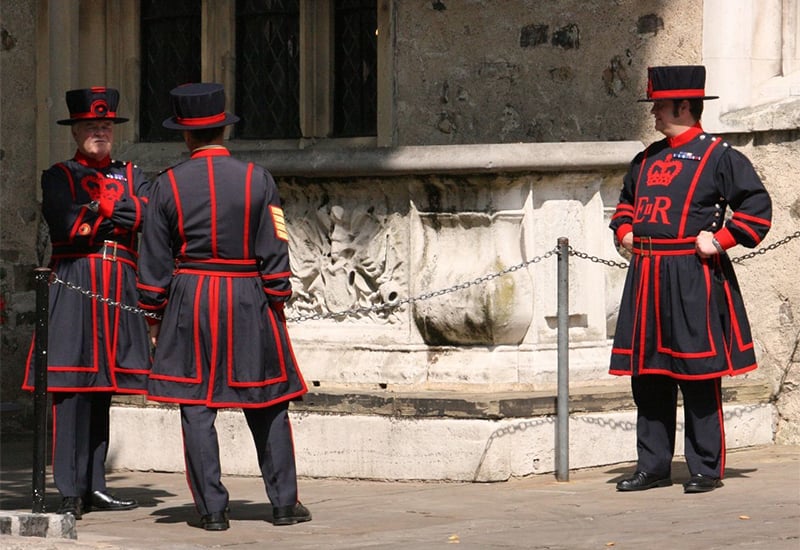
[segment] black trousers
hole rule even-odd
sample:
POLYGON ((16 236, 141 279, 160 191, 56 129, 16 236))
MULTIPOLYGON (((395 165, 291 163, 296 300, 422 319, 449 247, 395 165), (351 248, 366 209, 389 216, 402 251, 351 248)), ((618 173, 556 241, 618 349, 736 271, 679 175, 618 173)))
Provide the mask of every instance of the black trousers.
POLYGON ((53 392, 53 474, 55 485, 63 497, 84 497, 94 491, 106 491, 105 464, 108 449, 109 431, 109 413, 112 393, 102 392, 53 392))
MULTIPOLYGON (((298 502, 298 495, 294 449, 287 402, 263 408, 242 408, 255 444, 260 469, 268 498, 274 507, 292 505, 298 502)), ((198 512, 202 515, 223 511, 228 505, 229 495, 221 480, 218 436, 214 425, 217 415, 217 409, 199 405, 180 405, 188 483, 198 512)))
POLYGON ((724 428, 721 393, 721 382, 719 378, 687 381, 659 375, 632 376, 633 397, 638 409, 637 418, 637 436, 638 470, 667 477, 671 472, 671 464, 675 449, 677 398, 677 392, 679 387, 683 398, 685 433, 684 453, 690 474, 695 475, 700 474, 717 478, 724 478, 725 452, 724 428))

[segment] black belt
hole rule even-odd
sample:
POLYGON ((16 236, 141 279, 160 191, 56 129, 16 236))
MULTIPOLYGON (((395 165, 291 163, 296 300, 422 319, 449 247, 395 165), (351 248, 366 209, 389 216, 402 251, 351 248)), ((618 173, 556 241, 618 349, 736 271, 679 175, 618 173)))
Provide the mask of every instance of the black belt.
POLYGON ((91 248, 71 246, 57 245, 53 246, 52 258, 56 259, 77 258, 84 257, 93 258, 97 258, 108 261, 126 260, 130 262, 136 262, 137 258, 137 252, 113 240, 106 240, 102 244, 91 248))
POLYGON ((632 252, 641 256, 662 255, 690 255, 696 253, 695 237, 681 239, 665 238, 639 237, 634 237, 634 240, 632 252))
POLYGON ((213 260, 188 260, 176 261, 176 272, 186 272, 203 271, 224 272, 241 274, 245 273, 255 275, 259 274, 256 260, 225 260, 215 259, 213 260))

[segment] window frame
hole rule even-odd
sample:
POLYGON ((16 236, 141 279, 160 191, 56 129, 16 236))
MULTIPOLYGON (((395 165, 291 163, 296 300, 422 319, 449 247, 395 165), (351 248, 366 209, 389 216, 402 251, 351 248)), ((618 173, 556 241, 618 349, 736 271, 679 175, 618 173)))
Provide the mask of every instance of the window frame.
MULTIPOLYGON (((254 142, 267 149, 302 149, 310 147, 327 148, 382 147, 395 145, 393 59, 394 11, 392 0, 377 0, 378 41, 377 46, 377 136, 338 138, 330 137, 333 127, 333 10, 332 3, 315 0, 300 0, 300 123, 301 137, 296 139, 259 139, 237 140, 234 133, 231 141, 243 143, 254 142)), ((201 0, 201 74, 204 81, 218 82, 225 85, 228 109, 232 111, 235 104, 236 85, 236 0, 201 0)), ((139 105, 139 74, 135 85, 126 90, 126 96, 139 105)), ((139 40, 139 12, 136 8, 136 47, 139 40)), ((132 126, 138 128, 138 112, 132 126)))

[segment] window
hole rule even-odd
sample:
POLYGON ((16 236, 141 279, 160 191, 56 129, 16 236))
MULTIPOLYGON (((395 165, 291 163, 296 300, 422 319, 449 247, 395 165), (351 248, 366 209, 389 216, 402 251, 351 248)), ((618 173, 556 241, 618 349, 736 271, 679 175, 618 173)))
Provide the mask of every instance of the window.
POLYGON ((328 138, 368 139, 375 143, 391 141, 391 135, 378 140, 379 129, 392 127, 378 118, 382 110, 387 118, 391 108, 380 109, 379 104, 389 105, 390 76, 388 41, 379 42, 378 28, 381 22, 387 27, 390 20, 390 3, 383 0, 207 0, 141 0, 141 47, 142 65, 140 141, 174 140, 176 135, 161 128, 161 122, 170 115, 169 90, 176 85, 190 81, 216 81, 225 85, 229 107, 242 119, 233 129, 232 138, 273 140, 283 146, 293 143, 301 148, 309 142, 328 138), (379 11, 378 3, 387 4, 379 11), (379 68, 385 80, 379 79, 379 68))
POLYGON ((299 6, 297 0, 237 0, 236 13, 236 113, 243 119, 236 125, 236 136, 242 138, 300 138, 299 109, 300 88, 299 83, 299 6))
POLYGON ((200 3, 196 0, 173 0, 166 2, 159 0, 141 0, 141 83, 139 116, 141 141, 180 141, 180 134, 162 127, 162 122, 172 114, 169 91, 179 84, 199 81, 201 73, 200 41, 201 19, 200 3))
POLYGON ((374 0, 337 0, 335 10, 335 60, 334 113, 333 136, 355 136, 376 135, 377 76, 377 31, 376 8, 374 0))

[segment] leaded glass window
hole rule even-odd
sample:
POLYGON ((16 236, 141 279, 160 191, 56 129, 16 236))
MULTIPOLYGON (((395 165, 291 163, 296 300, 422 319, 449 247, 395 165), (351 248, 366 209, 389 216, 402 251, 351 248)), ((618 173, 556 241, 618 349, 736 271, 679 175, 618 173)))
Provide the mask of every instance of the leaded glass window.
POLYGON ((300 137, 299 111, 300 91, 299 64, 299 0, 236 0, 236 113, 243 119, 236 125, 236 136, 240 138, 270 138, 275 139, 300 137))
POLYGON ((139 112, 141 141, 181 141, 180 133, 162 127, 162 121, 172 115, 169 91, 176 86, 189 82, 199 82, 201 78, 201 0, 141 0, 141 88, 139 112))
POLYGON ((333 129, 334 137, 376 136, 377 118, 377 11, 376 0, 335 0, 335 28, 334 125, 333 129))

